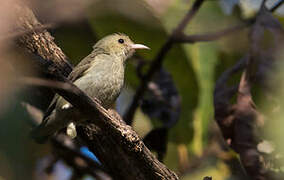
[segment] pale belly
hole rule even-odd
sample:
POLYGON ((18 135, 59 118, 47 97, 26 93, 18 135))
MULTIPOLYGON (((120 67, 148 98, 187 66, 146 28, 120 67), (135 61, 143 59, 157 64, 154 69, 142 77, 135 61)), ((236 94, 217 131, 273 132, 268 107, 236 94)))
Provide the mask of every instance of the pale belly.
MULTIPOLYGON (((119 95, 123 86, 124 82, 124 65, 117 59, 109 59, 105 58, 105 60, 94 61, 93 66, 85 72, 85 74, 73 83, 82 90, 88 95, 93 98, 97 98, 101 103, 102 106, 107 109, 111 107, 115 102, 116 99, 119 95), (105 61, 113 61, 111 63, 105 61)), ((57 103, 57 109, 66 109, 62 108, 67 102, 61 97, 57 103)))
MULTIPOLYGON (((111 107, 115 102, 120 93, 124 83, 124 65, 117 60, 112 63, 108 63, 101 61, 94 61, 98 62, 91 68, 81 77, 73 83, 92 98, 96 98, 100 101, 102 106, 107 109, 111 107)), ((71 118, 76 124, 84 122, 86 120, 78 113, 80 111, 74 110, 73 106, 69 103, 63 98, 59 96, 56 106, 56 111, 53 112, 55 116, 55 120, 53 121, 59 120, 64 124, 63 127, 69 125, 64 123, 70 122, 71 118), (65 119, 67 121, 61 121, 65 119)), ((74 124, 70 124, 66 130, 70 130, 72 136, 77 133, 74 129, 74 124)), ((69 131, 66 133, 70 135, 69 131)))
POLYGON ((123 75, 121 76, 114 72, 111 78, 108 72, 108 77, 104 72, 100 73, 96 72, 95 75, 90 72, 84 76, 73 83, 77 86, 91 97, 93 98, 97 98, 101 103, 103 107, 108 108, 113 105, 116 99, 119 95, 123 86, 124 80, 123 75))

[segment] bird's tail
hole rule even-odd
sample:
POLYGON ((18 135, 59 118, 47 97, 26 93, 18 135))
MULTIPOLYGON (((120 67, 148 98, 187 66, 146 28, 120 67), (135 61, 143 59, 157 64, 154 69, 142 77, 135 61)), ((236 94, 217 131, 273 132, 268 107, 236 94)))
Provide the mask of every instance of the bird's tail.
POLYGON ((42 144, 46 142, 49 138, 49 137, 53 135, 57 130, 54 126, 54 117, 55 119, 53 112, 50 116, 46 117, 40 125, 36 127, 31 131, 30 136, 38 143, 42 144))

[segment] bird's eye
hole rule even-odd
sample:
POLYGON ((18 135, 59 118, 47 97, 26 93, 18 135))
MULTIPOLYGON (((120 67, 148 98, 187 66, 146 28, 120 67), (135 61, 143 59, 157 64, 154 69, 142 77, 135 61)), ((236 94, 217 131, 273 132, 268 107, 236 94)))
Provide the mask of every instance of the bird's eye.
POLYGON ((122 44, 123 42, 124 44, 124 40, 123 39, 119 39, 118 42, 122 44))

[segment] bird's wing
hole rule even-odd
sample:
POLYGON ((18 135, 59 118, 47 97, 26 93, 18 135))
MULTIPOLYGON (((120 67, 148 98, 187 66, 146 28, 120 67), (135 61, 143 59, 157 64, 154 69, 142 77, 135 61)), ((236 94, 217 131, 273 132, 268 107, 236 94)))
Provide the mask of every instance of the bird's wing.
MULTIPOLYGON (((89 68, 90 64, 90 60, 91 61, 93 57, 94 58, 91 53, 90 55, 84 58, 73 70, 69 75, 68 78, 71 82, 73 82, 79 78, 83 76, 84 72, 89 68)), ((49 115, 50 115, 55 108, 55 107, 60 96, 57 94, 55 94, 55 95, 49 106, 46 111, 43 118, 43 124, 45 120, 49 115)))
POLYGON ((101 48, 94 48, 93 52, 86 57, 82 60, 81 61, 73 70, 68 77, 68 79, 72 82, 76 81, 78 79, 84 75, 86 70, 91 66, 91 61, 95 61, 96 60, 96 56, 102 54, 108 54, 106 51, 101 48))
POLYGON ((91 54, 89 55, 82 60, 73 70, 69 75, 68 78, 71 82, 74 82, 75 81, 84 75, 85 71, 89 68, 91 64, 90 62, 94 59, 95 59, 95 55, 93 54, 91 54))
MULTIPOLYGON (((68 78, 72 83, 84 75, 85 71, 89 68, 91 64, 90 62, 96 59, 95 58, 95 57, 100 54, 107 54, 103 49, 99 48, 94 48, 93 52, 86 57, 82 60, 81 61, 72 71, 69 75, 68 78)), ((44 122, 46 118, 50 115, 55 108, 55 107, 60 96, 57 94, 56 94, 50 104, 46 111, 44 116, 43 118, 43 122, 44 122)))

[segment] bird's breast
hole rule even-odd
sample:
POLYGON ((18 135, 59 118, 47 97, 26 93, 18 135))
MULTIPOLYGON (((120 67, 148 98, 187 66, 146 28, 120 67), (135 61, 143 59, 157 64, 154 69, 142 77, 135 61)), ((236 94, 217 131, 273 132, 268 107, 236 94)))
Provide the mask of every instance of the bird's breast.
POLYGON ((113 105, 116 99, 119 95, 124 83, 124 68, 123 64, 116 63, 118 64, 112 63, 114 64, 104 65, 96 64, 96 65, 89 69, 87 73, 79 79, 74 82, 74 84, 75 84, 86 93, 93 98, 96 98, 101 101, 103 107, 108 108, 113 105))

